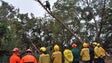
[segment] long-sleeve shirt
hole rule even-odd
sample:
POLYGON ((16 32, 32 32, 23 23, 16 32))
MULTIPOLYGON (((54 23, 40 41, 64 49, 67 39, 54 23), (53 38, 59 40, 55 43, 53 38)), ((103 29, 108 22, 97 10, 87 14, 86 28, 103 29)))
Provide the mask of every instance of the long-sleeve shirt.
POLYGON ((53 63, 62 63, 62 53, 59 51, 55 51, 54 53, 53 51, 52 57, 51 57, 53 61, 53 63))
POLYGON ((71 63, 74 63, 80 60, 80 50, 77 48, 73 48, 72 51, 73 55, 74 59, 73 57, 73 62, 71 63))
POLYGON ((81 58, 82 56, 82 61, 89 61, 90 59, 89 48, 83 48, 80 53, 81 58))
POLYGON ((73 62, 73 55, 71 50, 67 49, 65 49, 63 53, 64 53, 64 55, 65 63, 68 63, 73 62))
POLYGON ((32 55, 29 54, 27 55, 22 58, 20 63, 37 63, 37 62, 36 58, 32 55))
POLYGON ((41 54, 39 57, 39 63, 50 63, 50 58, 49 54, 41 54))
POLYGON ((20 63, 20 58, 17 54, 13 53, 13 54, 10 58, 10 63, 20 63))

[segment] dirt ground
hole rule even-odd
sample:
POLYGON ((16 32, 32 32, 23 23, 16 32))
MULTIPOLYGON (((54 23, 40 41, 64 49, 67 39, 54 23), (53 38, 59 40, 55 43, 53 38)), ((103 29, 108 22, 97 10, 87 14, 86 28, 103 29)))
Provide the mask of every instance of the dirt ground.
POLYGON ((112 63, 112 56, 108 57, 106 57, 105 63, 112 63))

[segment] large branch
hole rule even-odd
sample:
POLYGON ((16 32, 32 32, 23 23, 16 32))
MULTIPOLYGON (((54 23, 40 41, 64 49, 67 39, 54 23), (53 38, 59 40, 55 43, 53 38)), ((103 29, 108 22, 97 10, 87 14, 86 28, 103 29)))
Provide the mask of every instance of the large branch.
POLYGON ((102 1, 104 2, 103 7, 101 12, 102 12, 101 18, 102 17, 100 24, 100 29, 98 35, 98 37, 100 37, 103 27, 103 25, 105 21, 106 11, 105 12, 106 6, 105 7, 106 4, 106 0, 102 1))
MULTIPOLYGON (((91 10, 88 12, 92 13, 93 19, 94 19, 96 32, 95 41, 99 41, 99 36, 98 35, 99 33, 98 28, 98 24, 92 11, 91 10)), ((83 1, 85 0, 81 0, 86 3, 89 8, 90 6, 90 5, 87 0, 83 1)))
POLYGON ((40 4, 51 16, 56 19, 56 21, 60 22, 72 35, 81 43, 83 43, 82 40, 77 37, 74 33, 75 32, 71 32, 73 31, 69 28, 68 27, 68 26, 63 23, 60 19, 53 15, 51 11, 47 10, 47 8, 45 8, 45 7, 41 2, 40 0, 35 0, 40 3, 40 4))

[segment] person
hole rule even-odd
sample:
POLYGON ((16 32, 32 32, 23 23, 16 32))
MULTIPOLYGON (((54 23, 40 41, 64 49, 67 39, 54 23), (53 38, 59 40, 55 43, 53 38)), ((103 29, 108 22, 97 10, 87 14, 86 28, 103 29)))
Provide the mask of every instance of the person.
POLYGON ((46 49, 45 47, 41 47, 40 50, 41 53, 39 57, 39 63, 50 63, 50 56, 51 55, 47 54, 46 49))
POLYGON ((27 49, 26 51, 26 55, 22 57, 21 61, 19 62, 22 63, 37 63, 37 62, 36 58, 32 55, 32 50, 31 49, 27 49))
POLYGON ((100 62, 101 63, 105 63, 105 59, 106 53, 105 51, 101 46, 99 42, 97 45, 99 49, 100 53, 99 63, 100 62))
POLYGON ((11 51, 13 51, 13 53, 11 57, 10 58, 10 63, 20 63, 20 56, 19 58, 20 54, 20 50, 17 48, 15 48, 11 51))
POLYGON ((97 42, 93 42, 94 52, 94 63, 100 63, 100 60, 99 62, 100 59, 99 60, 100 55, 100 53, 99 49, 97 45, 97 42))
POLYGON ((58 44, 54 45, 54 52, 52 54, 51 58, 53 61, 53 63, 62 63, 62 53, 58 50, 60 50, 59 46, 57 45, 58 44))
POLYGON ((88 43, 89 51, 90 56, 90 60, 89 63, 93 63, 94 59, 94 49, 93 45, 88 43))
POLYGON ((50 4, 51 3, 47 0, 45 1, 46 3, 45 8, 46 8, 50 11, 51 11, 50 4))
POLYGON ((77 47, 77 44, 73 43, 72 46, 73 50, 72 48, 73 58, 73 62, 71 63, 79 63, 80 59, 80 51, 77 47))
POLYGON ((67 47, 69 46, 65 45, 65 49, 63 53, 64 55, 64 63, 72 63, 73 61, 73 56, 72 51, 67 47))
POLYGON ((90 57, 88 45, 87 43, 83 43, 83 48, 81 50, 80 55, 82 58, 82 62, 85 63, 89 63, 90 59, 90 57))

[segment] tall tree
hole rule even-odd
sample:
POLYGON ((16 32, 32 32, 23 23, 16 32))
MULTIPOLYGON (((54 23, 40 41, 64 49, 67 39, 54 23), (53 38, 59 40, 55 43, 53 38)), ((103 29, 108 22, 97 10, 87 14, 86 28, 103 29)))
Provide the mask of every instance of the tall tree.
MULTIPOLYGON (((62 19, 63 22, 67 24, 67 25, 71 27, 71 28, 74 32, 75 33, 81 38, 84 40, 82 41, 90 42, 95 41, 99 42, 104 43, 106 39, 109 39, 107 38, 103 38, 106 37, 108 34, 111 37, 111 29, 109 29, 110 31, 108 31, 109 34, 106 33, 107 28, 111 26, 112 26, 111 23, 110 19, 111 20, 110 18, 108 22, 107 17, 108 15, 108 18, 111 13, 106 11, 108 10, 106 9, 110 10, 109 9, 111 10, 111 6, 107 4, 111 2, 111 0, 97 0, 99 1, 91 0, 72 0, 74 1, 70 0, 69 1, 67 0, 56 0, 58 1, 54 4, 53 11, 54 9, 53 13, 56 15, 57 15, 58 18, 62 19)), ((68 33, 67 35, 69 35, 68 33)))

